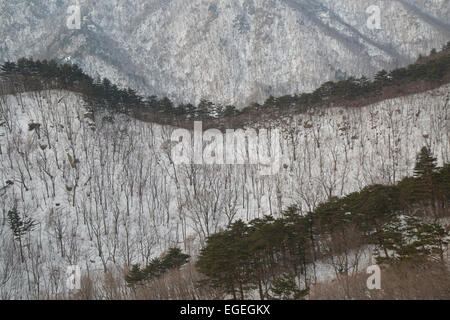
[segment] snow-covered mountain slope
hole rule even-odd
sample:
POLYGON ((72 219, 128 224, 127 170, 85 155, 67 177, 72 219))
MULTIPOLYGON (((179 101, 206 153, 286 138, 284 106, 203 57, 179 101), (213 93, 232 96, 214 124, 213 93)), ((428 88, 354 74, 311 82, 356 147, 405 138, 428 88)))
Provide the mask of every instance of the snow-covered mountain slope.
POLYGON ((289 205, 297 204, 306 212, 329 197, 347 194, 372 183, 392 183, 413 172, 416 153, 425 145, 429 146, 441 164, 450 160, 450 138, 448 104, 450 85, 432 91, 387 101, 357 109, 332 108, 277 121, 270 124, 283 132, 283 161, 279 173, 271 176, 260 176, 255 165, 176 165, 171 162, 171 135, 173 128, 138 121, 127 116, 96 112, 95 118, 79 95, 65 91, 43 91, 0 97, 2 119, 0 129, 0 212, 0 297, 40 297, 64 290, 66 266, 78 264, 86 272, 145 262, 170 247, 177 245, 190 253, 196 253, 194 244, 239 218, 247 220, 269 214, 277 215, 289 205), (6 216, 13 207, 36 222, 35 230, 25 234, 23 243, 25 260, 22 264, 6 216))
POLYGON ((376 71, 410 63, 420 54, 428 54, 432 48, 439 48, 450 39, 450 0, 401 0, 383 1, 361 0, 191 0, 153 0, 149 1, 127 0, 95 1, 50 0, 44 1, 0 0, 0 61, 14 60, 20 57, 71 59, 92 75, 106 76, 114 82, 138 89, 141 93, 168 96, 178 102, 198 102, 202 97, 220 103, 232 103, 240 107, 255 101, 261 102, 270 95, 278 96, 312 90, 325 81, 339 79, 346 76, 371 75, 376 71), (81 6, 81 30, 69 30, 66 23, 72 12, 67 13, 68 7, 77 3, 81 6), (368 28, 368 23, 377 11, 379 7, 380 21, 379 29, 368 28))

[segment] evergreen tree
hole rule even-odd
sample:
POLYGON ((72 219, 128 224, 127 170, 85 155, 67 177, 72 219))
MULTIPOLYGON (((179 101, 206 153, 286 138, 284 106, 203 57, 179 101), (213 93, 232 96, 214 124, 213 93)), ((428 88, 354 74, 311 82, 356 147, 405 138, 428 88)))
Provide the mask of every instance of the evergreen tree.
POLYGON ((238 114, 238 111, 235 106, 231 105, 227 105, 224 109, 223 114, 223 116, 230 117, 234 116, 238 114))
POLYGON ((155 258, 151 260, 151 262, 143 269, 143 273, 145 276, 145 280, 149 281, 155 278, 159 278, 162 274, 163 275, 166 270, 161 259, 159 258, 155 258))
POLYGON ((424 201, 424 204, 431 205, 434 215, 436 212, 435 202, 436 186, 434 181, 435 179, 435 174, 438 170, 437 165, 437 160, 432 154, 428 147, 423 147, 417 157, 416 164, 414 170, 414 176, 420 181, 416 185, 414 189, 414 195, 417 200, 424 201))
POLYGON ((425 223, 416 217, 405 216, 401 219, 398 219, 389 226, 395 236, 389 248, 391 256, 385 257, 378 256, 377 263, 387 263, 394 264, 399 262, 410 261, 422 262, 426 260, 438 260, 443 261, 443 257, 444 247, 447 243, 445 230, 439 225, 434 223, 430 224, 425 223))
POLYGON ((251 255, 249 247, 248 234, 248 227, 240 220, 230 226, 226 231, 212 235, 207 239, 207 243, 200 253, 196 266, 199 271, 208 277, 207 281, 213 288, 218 288, 231 295, 236 299, 238 291, 242 300, 245 298, 245 292, 253 288, 251 281, 253 274, 250 267, 251 263, 251 255))
POLYGON ((1 73, 2 74, 11 74, 16 72, 17 71, 17 67, 16 63, 12 62, 7 62, 0 67, 1 73))
POLYGON ((296 283, 295 275, 291 273, 287 273, 289 274, 284 274, 279 277, 275 278, 271 285, 271 287, 266 297, 270 300, 300 300, 304 299, 309 292, 309 290, 305 289, 300 289, 296 283))
POLYGON ((271 94, 269 97, 269 99, 268 97, 264 103, 264 106, 270 106, 268 107, 274 106, 276 105, 276 101, 275 96, 274 98, 271 94))
POLYGON ((271 278, 271 275, 275 272, 274 267, 277 266, 277 253, 281 252, 285 244, 286 234, 285 236, 283 222, 280 220, 275 221, 272 216, 266 216, 262 219, 256 219, 250 222, 248 231, 249 233, 249 250, 251 254, 251 264, 250 266, 253 276, 249 281, 257 286, 261 300, 265 299, 265 292, 263 288, 271 278))
POLYGON ((416 257, 444 261, 444 247, 447 243, 445 230, 437 223, 428 224, 415 217, 407 217, 407 226, 405 232, 409 240, 408 244, 403 249, 403 251, 399 253, 404 256, 401 258, 411 258, 411 256, 416 257))
POLYGON ((132 268, 125 278, 126 281, 128 286, 133 287, 145 280, 145 275, 141 269, 140 269, 139 265, 136 264, 132 266, 132 268))
POLYGON ((13 233, 15 239, 19 242, 19 246, 21 258, 21 261, 24 262, 23 247, 22 248, 23 242, 23 237, 26 233, 31 232, 34 228, 36 224, 34 220, 28 217, 22 218, 19 213, 16 206, 8 212, 8 222, 11 229, 13 233))
POLYGON ((186 254, 182 253, 181 249, 177 248, 170 248, 168 252, 164 257, 162 260, 162 263, 164 270, 177 269, 186 264, 189 260, 190 256, 186 254))
POLYGON ((173 110, 174 106, 172 102, 169 98, 165 97, 161 99, 158 104, 160 109, 167 112, 171 112, 173 110))
POLYGON ((417 161, 414 170, 414 176, 420 178, 428 178, 436 172, 437 168, 437 160, 432 154, 429 148, 425 147, 423 147, 417 157, 417 161))
POLYGON ((195 106, 189 103, 187 104, 180 104, 178 108, 179 110, 178 114, 183 115, 185 115, 186 119, 190 119, 195 117, 195 106))
POLYGON ((438 191, 442 209, 448 208, 448 205, 450 201, 450 164, 447 163, 440 169, 438 174, 436 178, 436 183, 438 187, 438 191))
POLYGON ((211 113, 214 106, 214 104, 208 100, 202 99, 199 104, 197 108, 196 114, 196 118, 200 119, 206 119, 210 118, 210 113, 211 113))
POLYGON ((380 89, 385 86, 388 85, 389 81, 388 72, 384 70, 382 70, 376 74, 374 78, 375 82, 374 84, 376 88, 380 89))
POLYGON ((178 248, 170 248, 167 254, 162 258, 153 258, 142 270, 138 265, 134 265, 130 271, 126 276, 125 279, 129 286, 133 286, 142 282, 146 281, 150 281, 156 279, 160 277, 169 270, 178 269, 182 266, 187 263, 190 257, 189 255, 185 254, 178 248))
POLYGON ((385 263, 392 263, 396 262, 404 249, 406 244, 403 232, 402 222, 400 218, 396 216, 393 216, 388 223, 383 224, 381 227, 377 228, 376 235, 376 240, 377 238, 375 253, 376 260, 378 264, 385 263))

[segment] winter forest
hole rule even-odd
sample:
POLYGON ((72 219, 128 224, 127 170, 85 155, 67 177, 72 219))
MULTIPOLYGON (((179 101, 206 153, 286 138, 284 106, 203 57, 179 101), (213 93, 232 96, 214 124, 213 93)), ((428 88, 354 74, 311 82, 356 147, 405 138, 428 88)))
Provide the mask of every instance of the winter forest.
POLYGON ((230 106, 219 112, 210 110, 214 104, 203 101, 203 109, 191 106, 196 113, 182 112, 167 99, 143 98, 130 89, 121 91, 109 82, 95 82, 76 69, 79 79, 64 82, 61 75, 17 71, 22 64, 5 64, 2 69, 0 103, 0 299, 219 299, 223 298, 266 299, 378 298, 361 286, 360 278, 368 266, 378 263, 385 266, 388 278, 404 271, 419 272, 407 264, 418 259, 438 274, 422 292, 400 292, 394 287, 385 289, 383 298, 449 298, 448 244, 450 164, 449 96, 449 50, 445 48, 423 59, 441 59, 441 74, 433 80, 426 75, 436 73, 432 63, 421 67, 420 58, 415 66, 390 73, 380 72, 378 80, 362 85, 365 90, 350 98, 344 85, 357 83, 356 79, 325 84, 310 95, 269 99, 265 104, 242 111, 230 106), (281 168, 275 175, 261 176, 258 165, 179 165, 172 160, 172 134, 178 124, 164 119, 182 116, 184 122, 205 119, 217 125, 224 117, 240 119, 270 107, 281 110, 278 117, 255 118, 243 125, 258 129, 278 129, 281 133, 281 168), (66 288, 67 268, 75 265, 82 269, 81 289, 74 291, 66 288), (130 111, 138 109, 160 114, 151 121, 130 111), (379 97, 358 107, 348 102, 373 96, 379 97), (388 97, 390 88, 404 93, 388 97), (142 101, 157 103, 159 107, 145 106, 142 101), (110 91, 124 95, 108 95, 110 91))

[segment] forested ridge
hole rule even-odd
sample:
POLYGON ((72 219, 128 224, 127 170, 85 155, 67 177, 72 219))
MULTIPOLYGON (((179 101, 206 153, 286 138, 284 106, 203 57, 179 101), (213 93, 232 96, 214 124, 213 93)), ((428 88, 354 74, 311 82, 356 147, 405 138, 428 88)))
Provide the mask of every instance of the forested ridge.
POLYGON ((328 81, 312 92, 278 97, 269 97, 263 105, 256 103, 242 107, 218 105, 204 99, 196 106, 191 103, 176 105, 167 97, 160 98, 152 96, 143 97, 130 88, 120 88, 108 79, 92 78, 81 70, 76 64, 60 63, 54 60, 37 60, 22 58, 15 62, 6 62, 0 68, 0 74, 4 81, 2 93, 9 93, 48 89, 64 89, 82 93, 87 103, 94 108, 106 108, 114 111, 127 113, 139 119, 164 124, 191 127, 193 119, 206 121, 204 127, 217 127, 222 128, 241 127, 247 124, 298 112, 302 113, 312 108, 320 108, 339 105, 348 106, 362 106, 385 99, 416 93, 431 89, 449 82, 450 78, 450 41, 439 52, 433 49, 428 57, 419 56, 417 62, 406 67, 395 69, 390 72, 382 70, 375 75, 372 80, 364 76, 360 78, 351 77, 336 82, 328 81))

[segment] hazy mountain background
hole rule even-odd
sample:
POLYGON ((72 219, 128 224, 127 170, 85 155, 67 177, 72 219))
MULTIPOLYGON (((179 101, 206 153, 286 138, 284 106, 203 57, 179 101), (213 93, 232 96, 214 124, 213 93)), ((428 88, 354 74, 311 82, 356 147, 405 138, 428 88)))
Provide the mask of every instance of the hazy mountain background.
POLYGON ((0 63, 21 57, 70 59, 93 76, 109 77, 113 82, 139 89, 141 94, 167 96, 177 102, 197 102, 202 98, 221 103, 232 103, 240 107, 253 101, 261 101, 271 95, 293 94, 313 89, 325 81, 339 79, 349 76, 370 75, 383 68, 389 69, 412 62, 420 54, 426 54, 433 48, 439 48, 450 39, 450 0, 391 0, 387 1, 357 0, 219 0, 163 0, 140 1, 136 0, 80 1, 82 21, 80 30, 70 30, 66 25, 68 7, 78 3, 72 0, 33 1, 25 0, 0 0, 0 63), (371 15, 365 11, 372 5, 379 6, 381 14, 381 30, 372 30, 366 26, 371 15))

